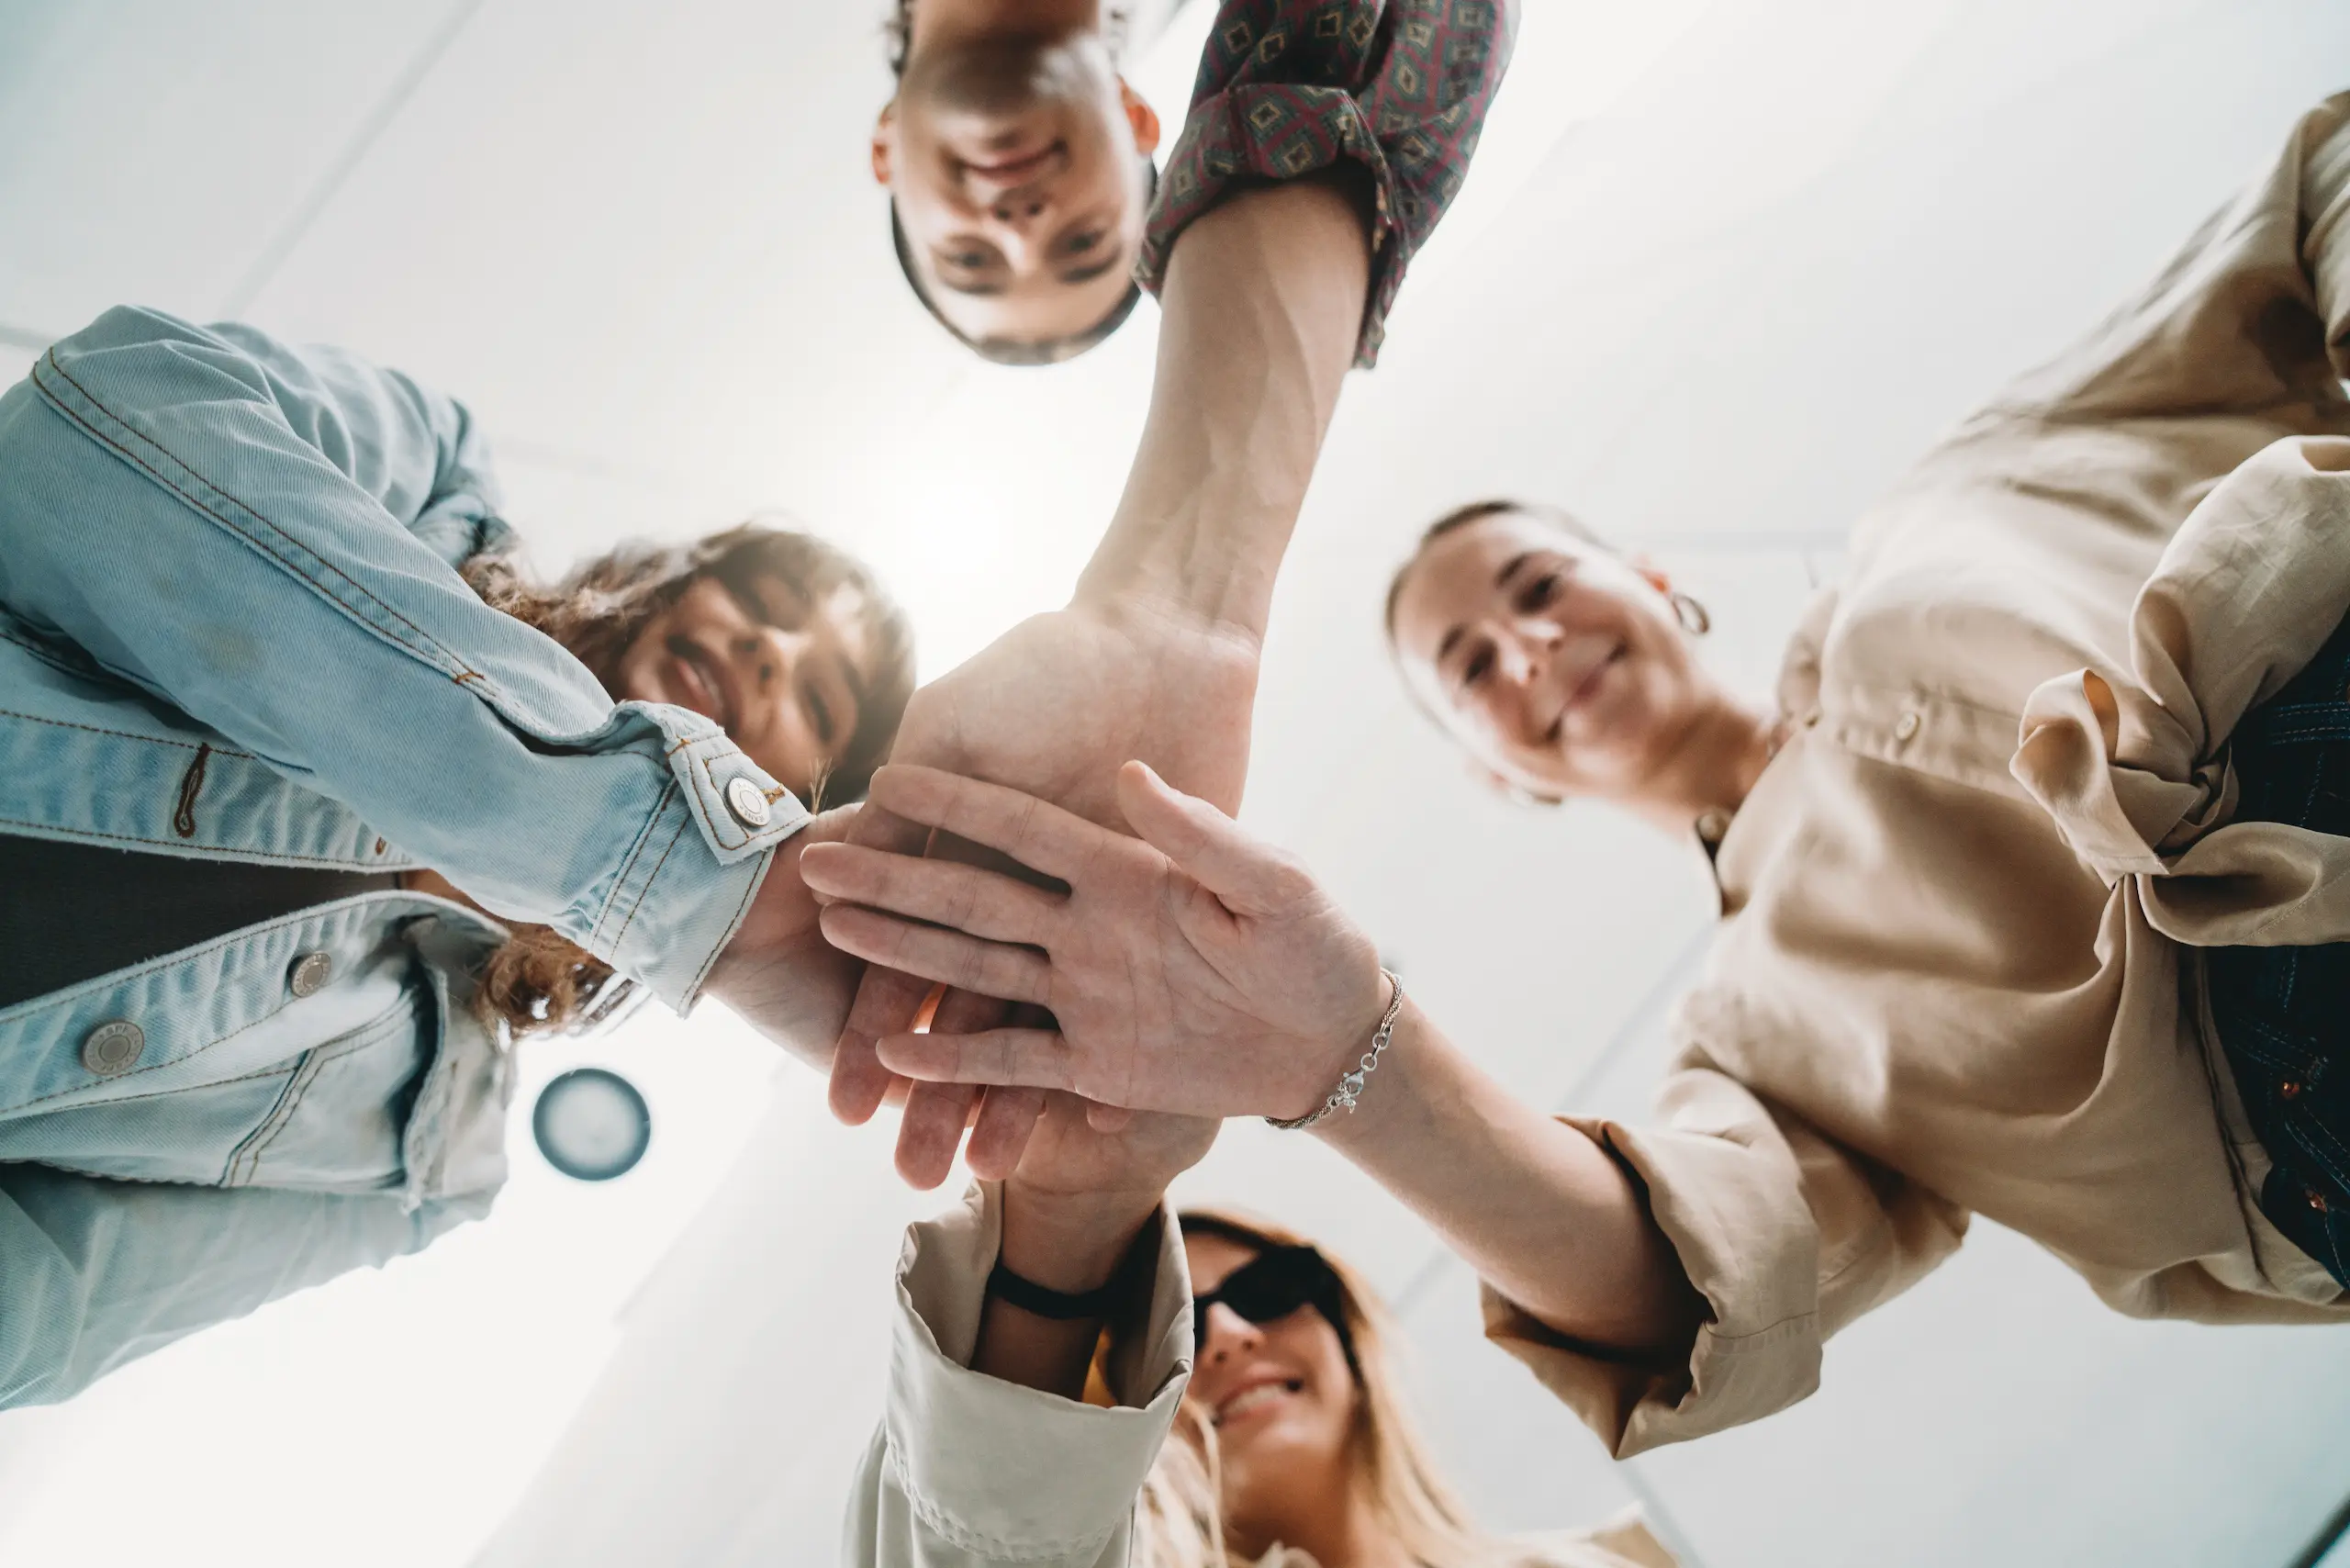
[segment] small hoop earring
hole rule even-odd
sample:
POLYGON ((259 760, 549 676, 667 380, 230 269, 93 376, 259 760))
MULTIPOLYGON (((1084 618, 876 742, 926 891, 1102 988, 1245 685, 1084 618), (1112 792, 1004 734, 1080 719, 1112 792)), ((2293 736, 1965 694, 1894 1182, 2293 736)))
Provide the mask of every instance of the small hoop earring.
POLYGON ((1695 636, 1706 635, 1710 630, 1710 616, 1702 604, 1685 592, 1676 589, 1669 591, 1669 599, 1679 623, 1685 632, 1695 636))

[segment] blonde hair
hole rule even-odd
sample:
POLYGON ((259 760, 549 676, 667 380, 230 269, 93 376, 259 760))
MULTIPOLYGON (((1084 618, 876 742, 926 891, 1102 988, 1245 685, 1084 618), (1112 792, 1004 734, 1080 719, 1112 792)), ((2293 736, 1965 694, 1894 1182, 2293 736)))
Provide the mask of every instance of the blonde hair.
MULTIPOLYGON (((1386 1533, 1425 1568, 1481 1568, 1517 1559, 1505 1544, 1477 1528, 1459 1496, 1445 1480, 1408 1409, 1395 1348, 1400 1333, 1383 1304, 1362 1275, 1326 1252, 1323 1257, 1339 1282, 1346 1331, 1360 1394, 1348 1445, 1349 1479, 1386 1533)), ((1172 1440, 1164 1445, 1139 1496, 1139 1568, 1244 1568, 1231 1556, 1224 1525, 1217 1434, 1196 1401, 1187 1397, 1179 1409, 1172 1440)), ((1308 1244, 1304 1238, 1276 1225, 1222 1210, 1189 1210, 1179 1217, 1187 1232, 1219 1236, 1259 1249, 1308 1244)))

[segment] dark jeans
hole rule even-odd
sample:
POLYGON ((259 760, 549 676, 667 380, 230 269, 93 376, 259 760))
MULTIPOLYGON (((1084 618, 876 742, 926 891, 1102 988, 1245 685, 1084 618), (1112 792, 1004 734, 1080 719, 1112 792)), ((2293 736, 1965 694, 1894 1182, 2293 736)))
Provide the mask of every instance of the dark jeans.
MULTIPOLYGON (((2214 948, 2207 954, 2210 1002, 2221 1045, 2255 1130, 2275 1164, 2259 1194, 2260 1209, 2287 1238, 2350 1285, 2350 943, 2310 946, 2214 948)), ((2304 670, 2241 724, 2231 744, 2242 793, 2235 819, 2274 821, 2350 836, 2350 621, 2346 621, 2304 670)))

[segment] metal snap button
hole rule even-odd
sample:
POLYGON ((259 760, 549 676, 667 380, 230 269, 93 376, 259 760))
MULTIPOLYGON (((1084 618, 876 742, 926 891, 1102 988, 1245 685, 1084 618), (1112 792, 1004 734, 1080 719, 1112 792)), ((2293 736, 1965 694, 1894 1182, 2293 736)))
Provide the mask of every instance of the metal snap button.
POLYGON ((1921 724, 1921 718, 1915 711, 1903 713, 1895 726, 1894 734, 1897 741, 1906 742, 1913 738, 1918 733, 1921 724))
POLYGON ((323 989, 331 978, 333 966, 330 955, 323 951, 315 951, 300 955, 291 965, 288 975, 288 988, 296 998, 307 998, 323 989))
POLYGON ((754 829, 765 828, 771 821, 772 812, 764 791, 749 777, 736 777, 724 789, 724 798, 730 811, 743 825, 754 829))
POLYGON ((144 1051, 143 1029, 129 1020, 113 1020, 99 1025, 86 1036, 81 1051, 84 1068, 97 1076, 109 1078, 121 1075, 134 1066, 144 1051))
POLYGON ((2323 1195, 2312 1189, 2308 1189, 2307 1193, 2308 1204, 2311 1209, 2320 1212, 2327 1212, 2328 1204, 2323 1195))
POLYGON ((2302 1090, 2302 1085, 2299 1081, 2288 1079, 2281 1081, 2277 1089, 2280 1097, 2287 1100, 2297 1098, 2302 1090))

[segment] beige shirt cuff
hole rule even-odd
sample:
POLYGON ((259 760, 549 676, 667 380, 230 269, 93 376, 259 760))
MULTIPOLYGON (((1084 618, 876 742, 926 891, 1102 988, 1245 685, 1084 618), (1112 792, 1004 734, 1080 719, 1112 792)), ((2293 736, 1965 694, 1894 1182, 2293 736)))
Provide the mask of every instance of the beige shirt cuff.
POLYGON ((1102 1409, 971 1372, 986 1283, 1000 1249, 1002 1217, 1000 1185, 980 1182, 955 1211, 909 1227, 900 1263, 890 1368, 882 1428, 851 1501, 850 1540, 867 1542, 853 1557, 891 1568, 1008 1561, 1035 1565, 1124 1563, 1136 1498, 1169 1431, 1191 1369, 1191 1316, 1187 1272, 1172 1215, 1162 1215, 1152 1277, 1116 1325, 1108 1380, 1122 1406, 1102 1409))
POLYGON ((1487 1284, 1483 1295, 1486 1336, 1522 1361, 1596 1433, 1617 1459, 1751 1421, 1797 1402, 1818 1387, 1824 1334, 1818 1309, 1818 1237, 1792 1154, 1774 1137, 1749 1141, 1737 1135, 1752 1104, 1741 1092, 1724 1093, 1721 1105, 1706 1103, 1717 1092, 1701 1085, 1676 1084, 1683 1092, 1673 1130, 1639 1129, 1584 1118, 1562 1118, 1602 1143, 1646 1185, 1653 1215, 1712 1311, 1684 1361, 1668 1363, 1576 1343, 1550 1329, 1487 1284), (1722 1132, 1695 1130, 1693 1121, 1712 1112, 1722 1132))

